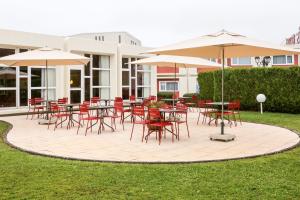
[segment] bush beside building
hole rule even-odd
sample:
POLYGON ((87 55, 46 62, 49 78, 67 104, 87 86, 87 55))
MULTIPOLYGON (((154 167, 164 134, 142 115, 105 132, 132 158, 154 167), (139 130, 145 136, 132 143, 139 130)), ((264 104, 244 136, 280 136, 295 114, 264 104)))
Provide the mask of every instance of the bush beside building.
MULTIPOLYGON (((238 99, 241 101, 241 110, 259 110, 259 105, 256 101, 256 96, 261 93, 265 94, 267 98, 266 102, 264 104, 264 110, 272 112, 300 113, 300 67, 275 67, 271 68, 262 68, 240 69, 225 69, 224 98, 227 101, 238 99)), ((221 101, 221 70, 212 72, 202 73, 198 75, 198 81, 201 89, 200 94, 200 99, 212 99, 215 101, 221 101)))

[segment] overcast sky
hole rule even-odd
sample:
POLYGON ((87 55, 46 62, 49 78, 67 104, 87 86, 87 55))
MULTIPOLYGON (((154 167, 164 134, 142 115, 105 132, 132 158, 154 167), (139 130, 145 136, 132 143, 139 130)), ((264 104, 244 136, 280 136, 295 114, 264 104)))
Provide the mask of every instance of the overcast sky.
POLYGON ((281 43, 284 39, 292 34, 297 32, 300 25, 300 0, 25 0, 2 0, 0 3, 0 28, 59 35, 70 35, 85 32, 127 31, 142 41, 143 45, 153 47, 158 47, 205 34, 213 33, 223 29, 253 37, 262 40, 270 41, 276 43, 281 43))

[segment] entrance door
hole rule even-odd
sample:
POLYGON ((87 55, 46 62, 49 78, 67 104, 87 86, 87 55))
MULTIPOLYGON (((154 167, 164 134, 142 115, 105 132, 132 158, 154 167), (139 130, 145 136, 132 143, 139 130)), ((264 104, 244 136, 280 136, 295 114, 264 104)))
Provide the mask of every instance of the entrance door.
POLYGON ((70 69, 70 102, 73 103, 81 103, 82 90, 81 83, 82 83, 81 78, 81 70, 77 69, 70 69))

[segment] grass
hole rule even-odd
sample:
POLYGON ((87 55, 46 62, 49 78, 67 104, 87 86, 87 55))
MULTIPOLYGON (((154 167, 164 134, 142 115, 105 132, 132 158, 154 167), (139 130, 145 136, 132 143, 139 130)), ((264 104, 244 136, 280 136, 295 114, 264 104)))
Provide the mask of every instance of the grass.
MULTIPOLYGON (((1 141, 0 146, 0 199, 300 199, 300 147, 284 153, 268 156, 250 159, 210 163, 194 164, 156 165, 99 163, 72 161, 31 155, 11 148, 1 141)), ((242 112, 242 118, 248 121, 272 124, 289 128, 300 132, 300 115, 269 113, 262 115, 252 112, 242 112)), ((0 134, 8 128, 7 124, 0 122, 0 134)))

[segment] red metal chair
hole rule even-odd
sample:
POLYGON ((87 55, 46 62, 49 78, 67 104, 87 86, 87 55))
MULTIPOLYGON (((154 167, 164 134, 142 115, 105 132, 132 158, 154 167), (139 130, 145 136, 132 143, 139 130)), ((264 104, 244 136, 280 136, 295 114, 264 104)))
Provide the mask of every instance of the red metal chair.
POLYGON ((242 123, 240 115, 240 100, 235 100, 232 102, 236 104, 235 105, 234 114, 238 116, 241 126, 242 124, 242 123))
POLYGON ((193 95, 190 102, 185 103, 186 106, 189 107, 190 110, 192 111, 194 107, 198 106, 197 105, 197 101, 198 99, 196 95, 193 95))
POLYGON ((152 101, 156 101, 157 97, 156 99, 156 96, 152 95, 150 97, 149 95, 149 100, 152 101))
POLYGON ((213 107, 207 104, 208 103, 214 102, 211 100, 199 100, 198 103, 199 113, 198 117, 197 124, 199 124, 199 122, 201 114, 203 115, 202 124, 206 123, 206 120, 208 117, 210 122, 213 115, 214 113, 215 115, 215 111, 211 108, 213 107), (203 109, 203 111, 200 110, 203 109))
POLYGON ((34 115, 35 115, 34 113, 37 112, 38 118, 39 118, 41 114, 39 113, 45 109, 45 105, 44 107, 41 103, 41 101, 42 103, 41 98, 34 98, 32 99, 28 99, 28 110, 26 119, 28 119, 28 117, 30 113, 30 112, 34 112, 32 115, 31 119, 33 119, 34 115))
MULTIPOLYGON (((230 117, 232 117, 235 124, 235 126, 237 126, 235 114, 236 103, 234 102, 229 102, 228 106, 227 107, 227 111, 226 109, 223 113, 224 118, 226 118, 227 119, 229 124, 230 124, 230 128, 232 124, 232 122, 230 117)), ((216 111, 216 126, 218 123, 218 119, 221 119, 222 116, 222 112, 218 111, 217 113, 216 111)))
POLYGON ((188 107, 186 105, 179 103, 177 103, 176 106, 176 110, 181 110, 178 112, 176 112, 175 123, 175 127, 177 134, 177 138, 179 141, 180 133, 179 126, 180 124, 184 124, 185 123, 187 128, 188 136, 189 137, 190 137, 188 123, 188 107))
POLYGON ((132 94, 129 98, 130 101, 135 101, 136 99, 137 98, 133 95, 132 94))
POLYGON ((159 146, 161 143, 162 135, 163 131, 167 126, 171 126, 172 136, 172 142, 174 142, 174 131, 172 122, 164 121, 158 108, 149 108, 148 113, 149 121, 150 121, 148 125, 149 126, 148 131, 148 133, 145 138, 145 139, 147 143, 149 135, 153 132, 158 132, 159 136, 159 146), (150 129, 151 125, 152 127, 156 127, 158 129, 150 129))
POLYGON ((116 124, 115 120, 118 118, 120 118, 120 125, 121 123, 124 131, 124 126, 125 112, 129 112, 127 111, 130 110, 131 113, 131 110, 130 109, 124 109, 123 104, 123 102, 119 102, 118 100, 114 102, 114 108, 113 115, 109 117, 113 118, 112 119, 113 124, 114 123, 116 129, 116 124))
MULTIPOLYGON (((97 116, 92 116, 89 111, 89 106, 85 104, 81 104, 79 107, 79 114, 78 112, 79 118, 79 123, 77 131, 77 135, 79 131, 79 129, 82 125, 81 124, 82 121, 87 121, 87 122, 85 133, 86 136, 88 129, 91 129, 91 133, 92 131, 92 127, 98 123, 99 117, 97 116), (96 121, 95 122, 95 123, 92 122, 96 121)), ((98 135, 101 130, 99 125, 98 133, 98 135)))
POLYGON ((60 98, 62 99, 58 99, 57 103, 61 105, 64 105, 68 103, 68 98, 60 98))
POLYGON ((100 97, 92 97, 90 100, 90 102, 92 106, 96 106, 99 105, 100 99, 100 97))
POLYGON ((134 106, 132 112, 133 121, 132 122, 133 124, 131 134, 130 140, 132 140, 133 132, 135 124, 139 124, 143 125, 143 129, 142 140, 143 143, 145 128, 148 123, 149 125, 149 120, 146 120, 145 115, 145 108, 142 106, 134 106))
POLYGON ((58 104, 54 103, 50 103, 50 107, 51 113, 49 116, 48 127, 49 130, 50 122, 51 124, 53 118, 57 119, 55 121, 54 131, 60 124, 62 128, 62 125, 63 123, 68 120, 67 129, 71 128, 70 127, 70 116, 71 114, 66 111, 61 107, 58 104), (60 119, 60 123, 59 121, 60 119))
POLYGON ((115 97, 115 102, 123 102, 123 98, 121 97, 115 97))

